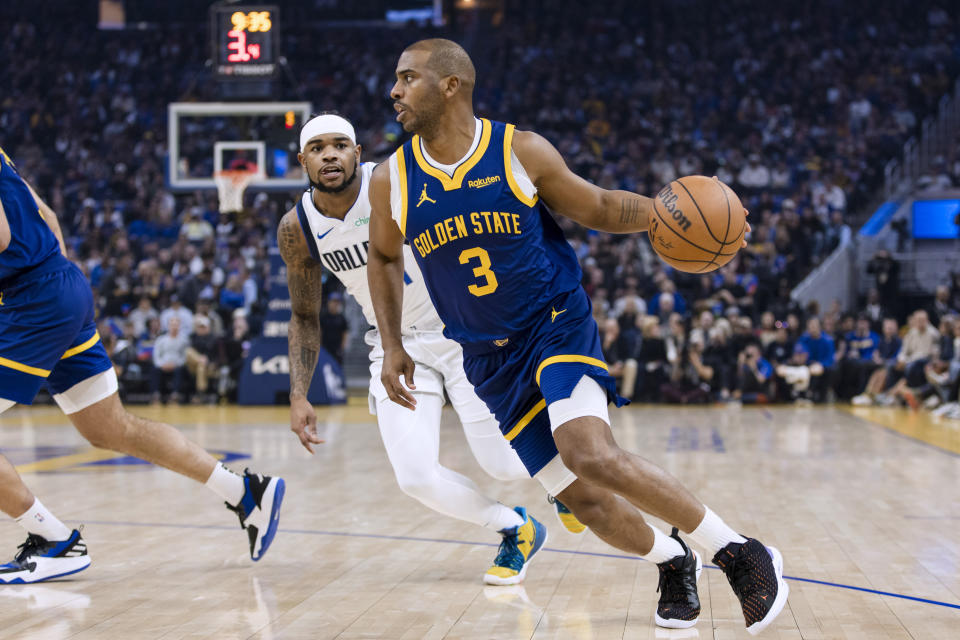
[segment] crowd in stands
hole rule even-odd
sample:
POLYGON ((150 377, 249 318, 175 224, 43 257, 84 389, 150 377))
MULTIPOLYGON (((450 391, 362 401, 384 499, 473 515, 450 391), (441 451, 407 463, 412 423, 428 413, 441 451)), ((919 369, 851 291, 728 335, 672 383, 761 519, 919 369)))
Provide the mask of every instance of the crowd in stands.
MULTIPOLYGON (((864 389, 835 385, 853 370, 877 398, 905 398, 927 374, 940 381, 948 358, 926 351, 925 366, 893 365, 880 385, 872 365, 899 356, 851 345, 862 321, 834 310, 819 314, 795 307, 788 293, 804 275, 851 235, 851 220, 872 202, 886 159, 893 157, 956 79, 960 58, 957 17, 930 1, 763 3, 704 1, 584 4, 570 0, 508 1, 495 26, 459 23, 454 30, 319 25, 349 3, 327 2, 314 22, 309 1, 289 3, 281 48, 290 70, 278 84, 276 99, 310 99, 316 111, 334 109, 354 121, 367 160, 382 159, 404 139, 387 99, 397 55, 412 40, 433 35, 449 35, 465 43, 478 65, 477 112, 538 131, 555 144, 576 172, 602 186, 652 194, 675 177, 691 174, 716 175, 735 189, 749 209, 753 232, 737 259, 718 273, 694 276, 672 271, 654 257, 644 237, 614 237, 561 221, 584 266, 584 283, 594 302, 608 357, 634 398, 685 401, 734 398, 749 401, 859 396, 864 389)), ((94 18, 81 3, 46 13, 43 4, 12 0, 0 9, 8 30, 0 48, 5 71, 0 86, 0 143, 60 216, 71 258, 81 265, 98 295, 102 332, 127 388, 170 399, 228 397, 249 341, 259 334, 267 296, 267 248, 275 243, 275 224, 297 194, 250 194, 243 214, 221 215, 214 193, 171 194, 164 177, 168 102, 218 99, 218 87, 205 69, 205 14, 191 22, 157 23, 151 29, 93 33, 94 18)), ((897 332, 905 310, 891 308, 881 288, 864 303, 870 331, 886 337, 886 313, 897 332)))
POLYGON ((601 289, 593 292, 594 314, 601 328, 602 349, 623 396, 645 402, 659 401, 692 404, 722 401, 752 404, 779 402, 803 403, 845 401, 858 405, 901 405, 916 409, 923 406, 951 418, 960 419, 960 274, 953 274, 951 287, 941 286, 929 308, 915 310, 904 327, 882 310, 875 321, 866 311, 857 315, 841 312, 838 305, 822 312, 814 302, 805 309, 790 308, 780 320, 771 310, 761 312, 757 324, 736 305, 727 306, 722 314, 698 301, 690 308, 684 296, 668 285, 646 298, 632 293, 610 306, 601 289))

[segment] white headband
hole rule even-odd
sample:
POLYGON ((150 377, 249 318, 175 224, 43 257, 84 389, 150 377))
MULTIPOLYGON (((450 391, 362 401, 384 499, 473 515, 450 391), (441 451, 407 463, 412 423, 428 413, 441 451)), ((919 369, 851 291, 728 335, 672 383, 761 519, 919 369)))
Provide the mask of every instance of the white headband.
POLYGON ((356 138, 353 126, 345 119, 337 115, 331 114, 316 116, 305 124, 300 133, 300 148, 303 153, 308 142, 313 138, 320 135, 329 134, 340 134, 347 137, 356 145, 356 138))

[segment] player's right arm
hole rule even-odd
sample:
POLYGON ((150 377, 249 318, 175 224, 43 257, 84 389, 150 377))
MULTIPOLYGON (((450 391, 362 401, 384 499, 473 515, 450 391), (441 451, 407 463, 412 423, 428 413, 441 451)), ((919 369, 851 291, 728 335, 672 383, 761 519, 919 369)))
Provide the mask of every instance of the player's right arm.
POLYGON ((279 224, 277 235, 281 255, 286 265, 288 287, 291 299, 292 314, 288 332, 288 344, 290 377, 291 429, 309 452, 313 453, 312 444, 322 443, 317 434, 315 411, 307 398, 307 393, 318 359, 321 347, 321 335, 319 319, 322 300, 322 268, 311 256, 294 209, 285 214, 279 224))
POLYGON ((580 177, 570 170, 558 150, 547 140, 534 132, 517 130, 513 137, 512 148, 544 202, 554 211, 577 222, 586 227, 611 233, 631 233, 647 231, 653 206, 653 199, 628 191, 603 189, 580 177))
POLYGON ((552 210, 589 228, 610 233, 633 233, 647 231, 653 208, 653 199, 628 191, 603 189, 580 177, 570 170, 558 150, 547 140, 534 132, 517 130, 512 138, 512 149, 536 188, 539 195, 552 210))
POLYGON ((3 207, 2 201, 0 201, 0 253, 6 250, 10 243, 12 238, 8 220, 3 207))
POLYGON ((404 376, 407 387, 415 389, 413 382, 414 363, 403 347, 401 335, 403 284, 403 236, 391 215, 389 162, 382 162, 374 169, 369 190, 369 197, 371 205, 370 238, 367 273, 368 282, 384 353, 384 360, 381 372, 381 379, 390 399, 400 405, 413 410, 416 403, 415 397, 399 381, 400 374, 404 376))

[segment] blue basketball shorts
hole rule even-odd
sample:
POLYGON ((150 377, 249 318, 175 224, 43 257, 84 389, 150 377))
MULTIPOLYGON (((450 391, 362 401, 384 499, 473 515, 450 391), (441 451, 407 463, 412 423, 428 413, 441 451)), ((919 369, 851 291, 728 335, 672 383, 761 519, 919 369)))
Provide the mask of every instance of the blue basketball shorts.
POLYGON ((0 398, 29 405, 45 383, 52 394, 60 394, 81 382, 112 368, 112 364, 98 335, 95 324, 93 295, 87 280, 79 269, 62 256, 58 255, 29 271, 0 283, 0 398))
POLYGON ((597 324, 592 316, 592 305, 584 290, 580 287, 554 299, 550 307, 544 309, 537 323, 528 330, 504 340, 464 344, 464 368, 479 397, 484 401, 500 423, 501 432, 518 454, 532 477, 558 454, 546 408, 554 402, 568 398, 577 384, 585 375, 597 381, 606 392, 608 401, 620 406, 629 402, 617 394, 615 379, 609 375, 608 367, 603 358, 597 324))

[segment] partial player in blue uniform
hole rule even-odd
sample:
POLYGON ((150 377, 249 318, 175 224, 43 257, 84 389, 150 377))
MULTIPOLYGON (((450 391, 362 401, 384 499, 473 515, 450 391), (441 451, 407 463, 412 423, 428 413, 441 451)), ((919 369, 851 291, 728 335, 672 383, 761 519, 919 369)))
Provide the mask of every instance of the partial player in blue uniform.
MULTIPOLYGON (((128 454, 168 468, 203 483, 226 501, 228 508, 238 514, 242 528, 246 530, 252 558, 257 561, 268 548, 276 531, 284 489, 284 480, 246 471, 243 477, 232 472, 170 425, 148 421, 128 413, 120 403, 116 374, 96 330, 92 290, 80 270, 65 257, 62 235, 56 216, 17 171, 11 159, 0 148, 0 414, 17 403, 30 404, 44 384, 79 432, 95 446, 128 454)), ((84 570, 91 562, 79 530, 70 530, 34 497, 7 459, 0 455, 0 508, 25 528, 29 535, 12 562, 0 565, 0 584, 36 582, 84 570)))
POLYGON ((788 588, 783 578, 780 552, 739 535, 664 470, 617 445, 610 430, 607 403, 622 404, 602 356, 598 334, 575 255, 552 218, 551 211, 600 231, 631 234, 647 230, 652 201, 635 193, 599 189, 571 172, 553 145, 533 132, 516 131, 512 125, 475 118, 472 101, 476 70, 463 48, 446 39, 415 42, 401 54, 391 95, 403 129, 417 134, 374 172, 370 187, 372 210, 368 276, 385 352, 382 380, 392 399, 405 407, 413 406, 414 367, 400 340, 403 241, 410 243, 447 334, 463 345, 465 371, 532 475, 607 543, 659 564, 661 596, 655 619, 663 627, 689 627, 696 623, 700 610, 696 582, 703 561, 680 540, 678 528, 711 552, 739 596, 748 630, 753 634, 768 626, 785 605, 788 588), (675 526, 670 536, 648 525, 637 507, 675 526))

